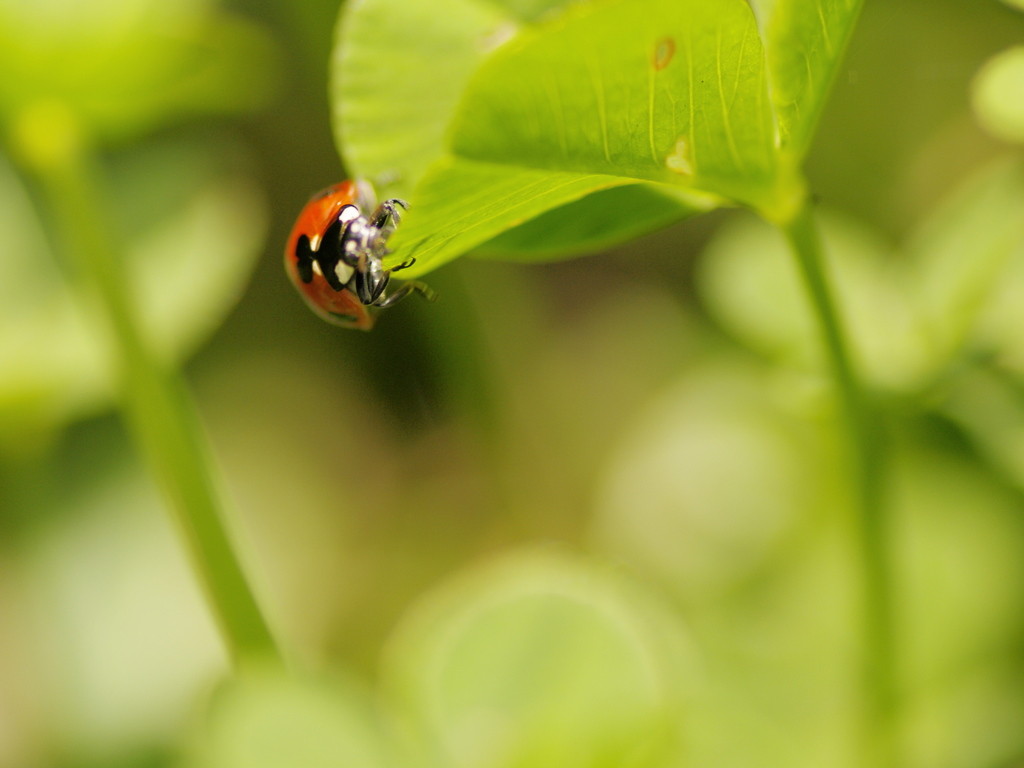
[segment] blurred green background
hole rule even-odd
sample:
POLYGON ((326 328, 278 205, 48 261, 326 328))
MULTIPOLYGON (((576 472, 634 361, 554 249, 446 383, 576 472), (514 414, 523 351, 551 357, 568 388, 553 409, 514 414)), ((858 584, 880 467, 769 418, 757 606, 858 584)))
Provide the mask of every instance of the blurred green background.
MULTIPOLYGON (((308 194, 346 176, 332 142, 326 81, 338 0, 0 2, 0 116, 10 137, 39 93, 73 102, 100 143, 113 223, 127 245, 129 282, 144 300, 144 329, 159 354, 185 363, 236 517, 233 525, 258 597, 294 665, 318 677, 307 685, 266 672, 224 689, 226 658, 160 500, 112 407, 108 338, 89 319, 89 297, 77 291, 43 198, 8 150, 0 159, 0 766, 326 765, 591 766, 854 766, 858 641, 849 513, 839 469, 837 427, 801 298, 773 234, 745 211, 715 211, 598 255, 534 267, 464 257, 425 278, 442 296, 433 306, 412 299, 383 314, 370 335, 331 328, 306 309, 281 269, 281 247, 308 194)), ((1024 759, 1024 174, 1011 146, 986 135, 971 111, 971 81, 989 58, 1024 39, 1024 16, 993 0, 868 0, 807 165, 867 376, 884 394, 892 455, 887 484, 897 588, 900 747, 903 766, 1009 768, 1024 759), (947 258, 950 285, 978 280, 962 352, 938 375, 898 293, 919 262, 947 258), (961 275, 957 255, 975 247, 985 276, 961 275)))

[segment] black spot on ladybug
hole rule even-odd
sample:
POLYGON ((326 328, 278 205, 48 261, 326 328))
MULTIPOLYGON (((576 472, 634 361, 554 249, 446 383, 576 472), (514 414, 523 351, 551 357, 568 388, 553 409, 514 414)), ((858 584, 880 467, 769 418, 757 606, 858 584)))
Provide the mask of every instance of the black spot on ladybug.
POLYGON ((295 251, 296 265, 297 272, 303 283, 310 283, 313 278, 313 267, 314 253, 311 248, 309 239, 305 234, 298 238, 295 251))
POLYGON ((653 65, 656 71, 661 71, 672 61, 676 47, 674 40, 671 38, 664 38, 658 42, 655 48, 653 59, 653 65))
POLYGON ((324 277, 332 288, 336 291, 341 291, 343 286, 336 273, 336 268, 340 258, 340 244, 343 225, 340 220, 337 219, 325 230, 315 257, 324 277))

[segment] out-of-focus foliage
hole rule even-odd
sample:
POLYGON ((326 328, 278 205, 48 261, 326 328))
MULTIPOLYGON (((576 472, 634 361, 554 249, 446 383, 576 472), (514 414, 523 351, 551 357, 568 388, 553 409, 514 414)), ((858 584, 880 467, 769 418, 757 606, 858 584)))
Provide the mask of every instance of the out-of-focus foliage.
POLYGON ((47 99, 66 104, 97 136, 126 139, 164 123, 191 115, 245 111, 264 104, 275 86, 271 43, 263 30, 243 18, 223 13, 207 0, 182 0, 170 4, 156 0, 95 0, 79 3, 64 0, 2 0, 0 10, 0 112, 10 121, 31 104, 47 99))
MULTIPOLYGON (((336 0, 237 0, 232 16, 207 3, 125 3, 2 3, 0 62, 21 61, 0 83, 5 138, 30 95, 69 104, 104 149, 108 207, 131 256, 127 267, 150 339, 166 362, 187 364, 240 519, 232 521, 253 585, 297 674, 249 667, 230 683, 216 635, 156 496, 106 409, 112 394, 108 349, 37 190, 8 158, 0 171, 0 567, 0 767, 328 766, 493 768, 524 765, 854 768, 857 753, 859 593, 839 421, 804 295, 780 239, 746 213, 723 210, 635 240, 721 200, 606 172, 609 188, 586 195, 591 178, 525 201, 515 187, 549 170, 523 167, 504 190, 482 187, 509 170, 450 156, 466 89, 487 93, 484 66, 528 90, 536 73, 508 69, 587 16, 546 0, 411 2, 351 2, 344 10, 329 104, 325 70, 336 0), (487 260, 455 262, 429 276, 442 298, 433 306, 408 302, 384 314, 372 335, 355 336, 324 325, 304 308, 280 271, 280 247, 308 193, 340 178, 329 112, 350 173, 373 176, 382 193, 411 197, 410 238, 419 212, 450 229, 449 253, 475 247, 487 260), (188 123, 255 105, 274 88, 269 37, 283 50, 279 102, 226 134, 188 123), (587 260, 522 266, 496 260, 551 261, 598 248, 611 249, 587 260), (254 265, 256 279, 236 307, 235 300, 254 265)), ((1024 517, 1022 166, 972 123, 969 84, 985 60, 1024 37, 1024 16, 980 0, 881 0, 864 4, 862 24, 847 45, 853 5, 820 3, 833 54, 847 46, 850 61, 837 67, 816 27, 794 22, 803 2, 755 2, 771 79, 787 57, 774 38, 806 52, 837 89, 810 144, 823 92, 772 87, 780 114, 805 116, 790 125, 790 159, 806 151, 844 321, 883 417, 890 450, 885 511, 896 578, 899 713, 903 765, 954 768, 1016 765, 1024 755, 1024 517)), ((638 64, 645 96, 650 59, 638 64)))
POLYGON ((979 74, 974 89, 974 107, 984 126, 997 137, 1013 142, 1024 142, 1024 47, 1014 47, 993 58, 979 74))
POLYGON ((444 764, 460 768, 480 766, 535 766, 539 768, 660 764, 676 747, 680 698, 693 682, 687 678, 689 645, 670 614, 614 575, 600 572, 587 563, 551 553, 532 553, 490 565, 484 572, 471 572, 412 612, 391 643, 384 665, 385 682, 429 752, 436 752, 444 764))
MULTIPOLYGON (((187 140, 152 146, 120 157, 113 168, 111 204, 122 236, 128 241, 130 262, 125 267, 147 337, 163 357, 180 360, 195 350, 217 327, 242 290, 265 234, 266 204, 231 141, 187 140)), ((113 362, 109 336, 90 311, 91 298, 75 288, 75 278, 53 253, 52 242, 21 184, 6 163, 0 170, 3 197, 0 266, 0 426, 45 428, 108 404, 113 394, 113 362)))
POLYGON ((829 445, 800 417, 807 417, 780 396, 787 381, 772 381, 769 373, 745 362, 720 360, 694 368, 643 415, 613 457, 599 495, 596 528, 599 541, 668 581, 687 602, 711 602, 757 572, 783 540, 825 503, 824 489, 828 486, 829 445))
MULTIPOLYGON (((1024 142, 1024 47, 1016 46, 992 58, 978 74, 973 85, 973 104, 976 115, 984 127, 995 136, 1009 142, 1024 142)), ((1024 10, 1024 4, 1017 0, 1003 0, 1009 5, 1024 10)))
POLYGON ((29 656, 43 685, 35 694, 58 715, 43 725, 52 741, 75 751, 102 753, 173 737, 182 724, 182 713, 193 705, 196 689, 225 668, 225 658, 213 623, 204 608, 185 558, 177 545, 157 494, 133 464, 114 462, 113 472, 95 487, 64 503, 69 525, 53 531, 28 552, 25 575, 34 589, 35 611, 18 618, 32 620, 33 636, 39 640, 29 656))
MULTIPOLYGON (((818 339, 818 329, 796 267, 781 236, 774 229, 752 218, 736 219, 714 239, 699 267, 698 284, 710 312, 726 329, 758 351, 812 370, 823 370, 826 365, 818 339)), ((870 379, 890 385, 917 381, 925 370, 923 335, 910 309, 902 279, 890 275, 896 270, 884 245, 853 223, 823 219, 822 230, 839 293, 839 298, 856 353, 870 379)))
MULTIPOLYGON (((850 223, 825 217, 822 226, 844 316, 866 375, 877 384, 896 389, 913 389, 925 386, 959 355, 998 354, 1008 361, 1019 358, 1019 266, 1024 236, 1024 172, 1019 163, 997 165, 964 188, 913 235, 904 253, 894 254, 879 236, 850 223)), ((800 284, 798 274, 781 237, 766 224, 741 219, 718 236, 702 263, 698 280, 709 309, 726 328, 763 353, 808 367, 821 365, 816 326, 800 284)))
MULTIPOLYGON (((57 109, 89 140, 122 141, 195 114, 248 111, 264 104, 275 87, 273 45, 263 29, 245 19, 225 14, 208 2, 157 3, 140 0, 78 3, 0 1, 0 111, 17 158, 19 147, 47 141, 27 116, 57 109)), ((179 360, 191 353, 217 327, 241 291, 264 236, 267 208, 241 152, 230 139, 193 137, 165 141, 112 158, 109 200, 120 236, 128 243, 130 263, 124 266, 144 331, 161 357, 179 360)), ((46 429, 109 404, 113 394, 113 352, 108 332, 96 319, 94 298, 83 292, 66 259, 53 255, 59 239, 55 222, 38 213, 8 161, 0 156, 0 215, 3 221, 0 258, 0 433, 15 437, 22 428, 46 429)))

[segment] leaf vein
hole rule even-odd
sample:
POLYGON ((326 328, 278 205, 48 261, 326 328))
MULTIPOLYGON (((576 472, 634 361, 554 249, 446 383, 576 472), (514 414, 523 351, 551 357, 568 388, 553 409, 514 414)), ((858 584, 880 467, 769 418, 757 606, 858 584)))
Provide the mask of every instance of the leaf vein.
POLYGON ((717 88, 721 105, 724 128, 730 153, 737 168, 742 170, 744 165, 737 148, 729 111, 726 101, 722 68, 721 45, 721 33, 719 29, 716 36, 716 48, 717 88))
POLYGON ((600 67, 599 59, 591 56, 586 59, 588 68, 597 101, 604 153, 606 161, 611 163, 606 110, 603 76, 600 67))
POLYGON ((736 72, 736 76, 734 80, 733 89, 729 104, 729 111, 733 109, 736 100, 738 96, 740 81, 743 69, 743 62, 746 44, 750 29, 750 25, 744 25, 744 33, 741 41, 736 72))
POLYGON ((657 157, 654 134, 655 109, 656 91, 656 72, 652 66, 648 71, 648 110, 649 114, 648 127, 648 135, 651 157, 655 164, 659 162, 657 157))
POLYGON ((822 3, 822 0, 816 0, 816 6, 822 29, 823 37, 828 55, 832 58, 834 55, 833 46, 830 37, 822 3))

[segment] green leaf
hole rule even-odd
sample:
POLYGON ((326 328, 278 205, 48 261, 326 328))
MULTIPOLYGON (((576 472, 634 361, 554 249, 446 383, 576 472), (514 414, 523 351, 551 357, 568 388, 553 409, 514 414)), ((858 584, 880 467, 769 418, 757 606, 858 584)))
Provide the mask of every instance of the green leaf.
MULTIPOLYGON (((136 297, 143 329, 158 355, 179 361, 196 349, 223 319, 240 294, 263 243, 267 215, 265 203, 246 171, 230 158, 238 154, 229 143, 189 141, 159 145, 128 155, 112 169, 112 211, 129 245, 129 263, 124 266, 136 297)), ((105 329, 94 323, 91 300, 72 286, 51 250, 43 228, 21 183, 0 157, 0 422, 16 428, 24 421, 50 426, 106 404, 113 395, 113 351, 105 329)))
POLYGON ((367 0, 354 4, 342 15, 332 86, 337 139, 350 171, 373 178, 385 195, 405 194, 413 206, 393 242, 393 263, 415 256, 419 264, 408 275, 422 274, 513 227, 592 192, 629 184, 633 188, 536 223, 490 250, 515 258, 533 260, 557 258, 620 241, 713 206, 719 194, 750 202, 774 195, 774 136, 762 51, 752 13, 742 0, 628 0, 571 6, 557 15, 561 2, 510 2, 503 4, 511 13, 504 17, 477 0, 448 0, 428 11, 414 0, 367 0), (637 181, 657 181, 683 191, 710 193, 689 198, 636 186, 637 181), (597 223, 609 200, 630 201, 617 218, 597 223), (581 211, 587 218, 575 225, 551 225, 581 211), (522 18, 544 22, 536 27, 521 24, 522 18))
POLYGON ((860 11, 862 0, 753 0, 765 34, 772 103, 774 104, 782 149, 793 158, 793 166, 798 165, 808 150, 829 92, 837 73, 860 11))
POLYGON ((360 0, 343 4, 338 22, 330 85, 334 134, 346 168, 372 181, 383 195, 408 196, 428 167, 446 153, 444 137, 449 121, 473 73, 491 52, 522 30, 523 23, 536 20, 566 4, 569 0, 443 0, 426 4, 413 0, 360 0))
POLYGON ((547 212, 499 235, 481 246, 474 252, 475 256, 525 262, 554 260, 602 250, 678 221, 714 206, 713 200, 700 199, 693 195, 685 199, 677 190, 666 185, 632 184, 593 193, 578 201, 547 212))
POLYGON ((429 271, 493 238, 498 234, 553 208, 575 201, 592 192, 631 183, 630 179, 614 176, 547 171, 449 159, 438 162, 418 186, 412 207, 389 245, 394 251, 388 262, 394 264, 409 258, 417 258, 416 265, 401 274, 412 278, 429 271))
POLYGON ((525 32, 501 48, 482 65, 467 90, 451 128, 451 150, 462 157, 520 167, 605 174, 677 184, 749 202, 761 201, 773 187, 775 166, 772 118, 768 101, 762 48, 752 12, 742 0, 622 0, 583 6, 537 32, 525 32))
POLYGON ((335 137, 348 171, 371 180, 383 196, 409 196, 430 165, 445 154, 444 132, 467 82, 488 53, 518 30, 511 16, 480 0, 437 0, 428 4, 415 0, 364 0, 344 4, 338 23, 338 39, 331 66, 331 91, 335 137))
POLYGON ((660 764, 673 745, 671 725, 680 691, 680 666, 686 646, 673 620, 653 605, 649 597, 583 560, 550 552, 521 553, 466 575, 432 595, 401 625, 385 660, 385 680, 411 723, 419 723, 423 735, 445 763, 457 767, 577 768, 619 765, 643 766, 660 764))
POLYGON ((536 22, 548 18, 553 18, 560 10, 579 0, 493 0, 495 5, 499 5, 517 18, 527 22, 536 22))
MULTIPOLYGON (((792 177, 809 144, 860 8, 860 0, 761 0, 755 3, 769 44, 766 57, 751 9, 742 0, 618 0, 573 4, 551 0, 508 0, 494 5, 475 0, 445 0, 429 9, 413 0, 367 0, 352 4, 342 17, 334 64, 332 92, 337 140, 350 170, 373 179, 386 195, 402 194, 413 204, 407 225, 414 233, 395 237, 393 264, 415 256, 418 275, 552 209, 613 185, 606 177, 588 190, 580 178, 569 195, 549 194, 531 201, 529 213, 501 209, 537 192, 538 172, 621 178, 617 185, 632 187, 576 203, 572 211, 551 214, 480 250, 490 256, 532 261, 560 258, 613 244, 707 208, 712 198, 732 199, 769 212, 783 207, 799 186, 792 177), (638 181, 656 182, 710 195, 697 206, 686 200, 674 215, 664 197, 634 184, 638 181), (481 197, 465 183, 470 178, 500 187, 480 212, 481 197), (463 171, 467 160, 492 166, 491 173, 463 171), (465 238, 459 233, 479 212, 485 219, 465 238), (779 163, 779 145, 789 154, 783 168, 779 163), (619 218, 608 202, 623 205, 619 218)), ((564 176, 550 180, 552 188, 566 181, 564 176)))
POLYGON ((977 75, 972 88, 972 103, 976 114, 983 127, 995 136, 1006 141, 1019 143, 1024 142, 1024 46, 1016 46, 992 58, 977 75))

